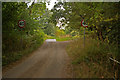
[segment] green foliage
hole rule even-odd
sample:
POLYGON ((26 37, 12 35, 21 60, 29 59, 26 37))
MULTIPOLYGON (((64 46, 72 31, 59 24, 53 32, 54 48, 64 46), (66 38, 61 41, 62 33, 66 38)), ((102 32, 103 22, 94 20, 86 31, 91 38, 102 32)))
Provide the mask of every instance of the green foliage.
POLYGON ((39 2, 41 3, 37 3, 33 5, 32 4, 31 16, 35 18, 36 19, 41 16, 45 13, 45 9, 46 7, 45 3, 39 2))
POLYGON ((79 35, 79 32, 73 30, 70 34, 73 36, 75 36, 79 35))
MULTIPOLYGON (((84 29, 81 25, 81 22, 84 18, 85 23, 89 24, 88 25, 88 28, 86 28, 86 36, 92 35, 91 36, 91 38, 102 41, 103 42, 109 43, 109 45, 113 44, 118 46, 116 47, 119 48, 120 44, 119 45, 120 39, 119 40, 120 35, 119 30, 118 31, 120 24, 120 6, 120 2, 106 3, 103 2, 95 3, 94 2, 90 3, 82 2, 84 3, 76 2, 69 2, 61 3, 63 2, 58 2, 54 7, 52 11, 53 13, 52 19, 56 20, 53 22, 57 23, 59 19, 64 17, 65 19, 61 21, 69 26, 67 26, 68 29, 68 27, 72 29, 72 31, 71 32, 69 28, 71 35, 75 35, 74 32, 75 31, 80 33, 78 34, 83 36, 84 29), (63 7, 64 9, 60 8, 63 7)), ((120 59, 120 54, 118 53, 115 54, 117 55, 116 57, 119 61, 120 59)), ((120 50, 118 49, 116 52, 117 52, 120 50)), ((67 33, 69 32, 66 29, 67 33)))
POLYGON ((73 40, 73 38, 71 37, 56 37, 56 39, 55 37, 56 41, 66 41, 73 40))
POLYGON ((56 30, 55 35, 57 37, 59 37, 65 35, 65 32, 62 30, 56 30))
POLYGON ((65 22, 64 23, 69 25, 67 26, 73 28, 71 29, 76 29, 76 31, 81 32, 82 30, 81 26, 81 22, 84 18, 84 20, 88 25, 88 30, 90 30, 94 31, 94 34, 96 34, 96 39, 98 39, 102 41, 106 40, 106 38, 108 38, 108 42, 111 43, 116 43, 120 42, 118 40, 118 36, 120 36, 118 33, 119 20, 120 15, 118 15, 120 12, 120 2, 116 3, 115 2, 113 3, 106 3, 102 2, 96 3, 85 3, 73 2, 69 2, 61 3, 63 2, 58 2, 54 7, 52 11, 53 13, 53 15, 52 19, 56 21, 53 22, 57 23, 59 19, 63 17, 66 18, 61 22, 65 22), (63 7, 64 9, 60 8, 63 7), (78 31, 79 30, 81 31, 78 31), (114 35, 115 34, 117 35, 114 35))
POLYGON ((48 35, 54 36, 55 34, 55 28, 54 24, 50 23, 49 23, 44 30, 44 32, 48 35))
POLYGON ((45 8, 45 3, 35 4, 31 7, 33 8, 28 8, 26 3, 22 2, 3 2, 2 5, 2 14, 3 12, 2 18, 2 22, 3 26, 2 31, 2 49, 3 52, 2 56, 2 60, 3 66, 15 61, 21 58, 21 57, 26 55, 31 52, 42 44, 44 40, 44 34, 43 30, 39 26, 39 22, 37 21, 38 17, 38 16, 42 16, 45 11, 46 7, 45 8), (18 27, 18 20, 25 20, 26 22, 25 28, 21 29, 18 27), (30 14, 31 9, 32 11, 30 14))
POLYGON ((79 39, 73 42, 68 46, 67 50, 72 59, 73 62, 72 63, 74 67, 74 70, 76 70, 75 75, 76 73, 76 77, 92 78, 94 77, 99 78, 103 77, 105 78, 109 77, 113 78, 114 77, 114 73, 116 69, 120 66, 118 65, 114 70, 113 65, 114 67, 113 62, 110 61, 109 57, 111 57, 115 58, 118 50, 117 51, 117 46, 113 44, 114 45, 110 45, 106 43, 100 42, 102 41, 98 41, 91 39, 87 39, 85 43, 86 43, 85 48, 83 46, 83 39, 79 39), (86 70, 86 74, 84 73, 86 70), (76 67, 79 66, 78 68, 76 67))
POLYGON ((55 32, 55 26, 50 20, 51 15, 52 17, 52 13, 48 10, 46 9, 44 14, 40 17, 39 23, 39 27, 41 27, 41 28, 44 32, 46 34, 52 36, 54 36, 55 32))

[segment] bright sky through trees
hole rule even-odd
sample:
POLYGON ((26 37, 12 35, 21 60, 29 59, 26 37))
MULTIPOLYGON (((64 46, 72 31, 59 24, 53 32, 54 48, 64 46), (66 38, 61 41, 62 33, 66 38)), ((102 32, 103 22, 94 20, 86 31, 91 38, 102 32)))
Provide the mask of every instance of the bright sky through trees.
MULTIPOLYGON (((47 10, 51 10, 54 6, 56 1, 57 4, 59 2, 56 0, 48 0, 50 1, 46 2, 46 7, 49 9, 47 10), (49 2, 49 3, 48 4, 48 2, 49 2)), ((59 21, 56 26, 61 27, 61 29, 65 29, 65 26, 67 26, 67 24, 64 26, 61 25, 63 24, 59 22, 61 21, 59 21)), ((31 5, 34 0, 30 0, 32 1, 26 5, 28 5, 28 7, 31 6, 31 5)), ((62 6, 61 9, 65 10, 62 6)), ((38 0, 35 0, 35 4, 37 1, 38 0)), ((63 19, 62 17, 60 20, 63 19)), ((58 9, 60 9, 59 7, 58 9)))
POLYGON ((46 6, 50 11, 54 6, 56 1, 57 2, 56 0, 55 0, 51 0, 49 6, 47 2, 46 4, 46 6))
MULTIPOLYGON (((46 3, 46 7, 50 10, 54 7, 55 3, 55 2, 59 2, 56 0, 50 0, 49 3, 50 1, 49 6, 47 2, 46 3)), ((28 8, 32 3, 34 0, 30 0, 32 1, 26 5, 28 5, 28 8)), ((38 0, 35 0, 35 4, 37 1, 38 0)))

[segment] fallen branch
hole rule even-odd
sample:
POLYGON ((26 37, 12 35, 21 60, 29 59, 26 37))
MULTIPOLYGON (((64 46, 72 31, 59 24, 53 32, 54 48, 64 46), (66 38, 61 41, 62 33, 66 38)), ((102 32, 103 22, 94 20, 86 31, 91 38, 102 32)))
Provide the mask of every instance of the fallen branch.
POLYGON ((120 64, 120 62, 110 57, 109 58, 109 59, 119 64, 120 64))

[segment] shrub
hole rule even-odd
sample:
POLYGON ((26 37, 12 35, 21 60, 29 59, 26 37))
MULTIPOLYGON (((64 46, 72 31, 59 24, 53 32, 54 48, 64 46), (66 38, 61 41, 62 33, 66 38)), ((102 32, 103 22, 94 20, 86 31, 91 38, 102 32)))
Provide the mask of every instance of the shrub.
MULTIPOLYGON (((72 59, 72 64, 77 66, 77 65, 80 67, 78 68, 77 69, 74 67, 75 69, 81 72, 80 74, 79 72, 80 75, 76 75, 80 77, 87 77, 89 76, 85 76, 86 75, 81 73, 85 71, 82 70, 85 70, 84 67, 81 66, 84 64, 88 67, 88 73, 86 73, 90 76, 89 77, 99 77, 103 76, 104 77, 114 77, 114 74, 115 70, 113 69, 114 65, 113 67, 113 62, 110 61, 109 57, 111 57, 116 58, 117 50, 116 46, 111 44, 112 45, 103 42, 92 39, 86 39, 85 44, 85 48, 83 45, 83 39, 79 39, 74 41, 68 46, 67 50, 72 59), (82 71, 79 70, 81 69, 78 69, 81 67, 84 68, 80 70, 82 71), (90 74, 92 75, 89 75, 90 74), (82 76, 80 76, 81 75, 82 75, 82 76)), ((75 73, 77 74, 78 74, 78 73, 75 73)))

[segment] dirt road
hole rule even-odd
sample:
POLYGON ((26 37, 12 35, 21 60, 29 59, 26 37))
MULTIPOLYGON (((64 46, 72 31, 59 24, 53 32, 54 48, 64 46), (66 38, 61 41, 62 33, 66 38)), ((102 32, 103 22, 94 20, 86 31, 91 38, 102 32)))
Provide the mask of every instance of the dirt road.
POLYGON ((14 68, 8 70, 8 71, 3 74, 3 77, 6 78, 67 78, 72 75, 70 74, 68 74, 68 65, 67 65, 69 62, 69 58, 66 52, 65 48, 68 43, 69 42, 66 41, 62 42, 50 42, 46 43, 46 42, 37 50, 29 57, 17 65, 13 67, 14 68))

